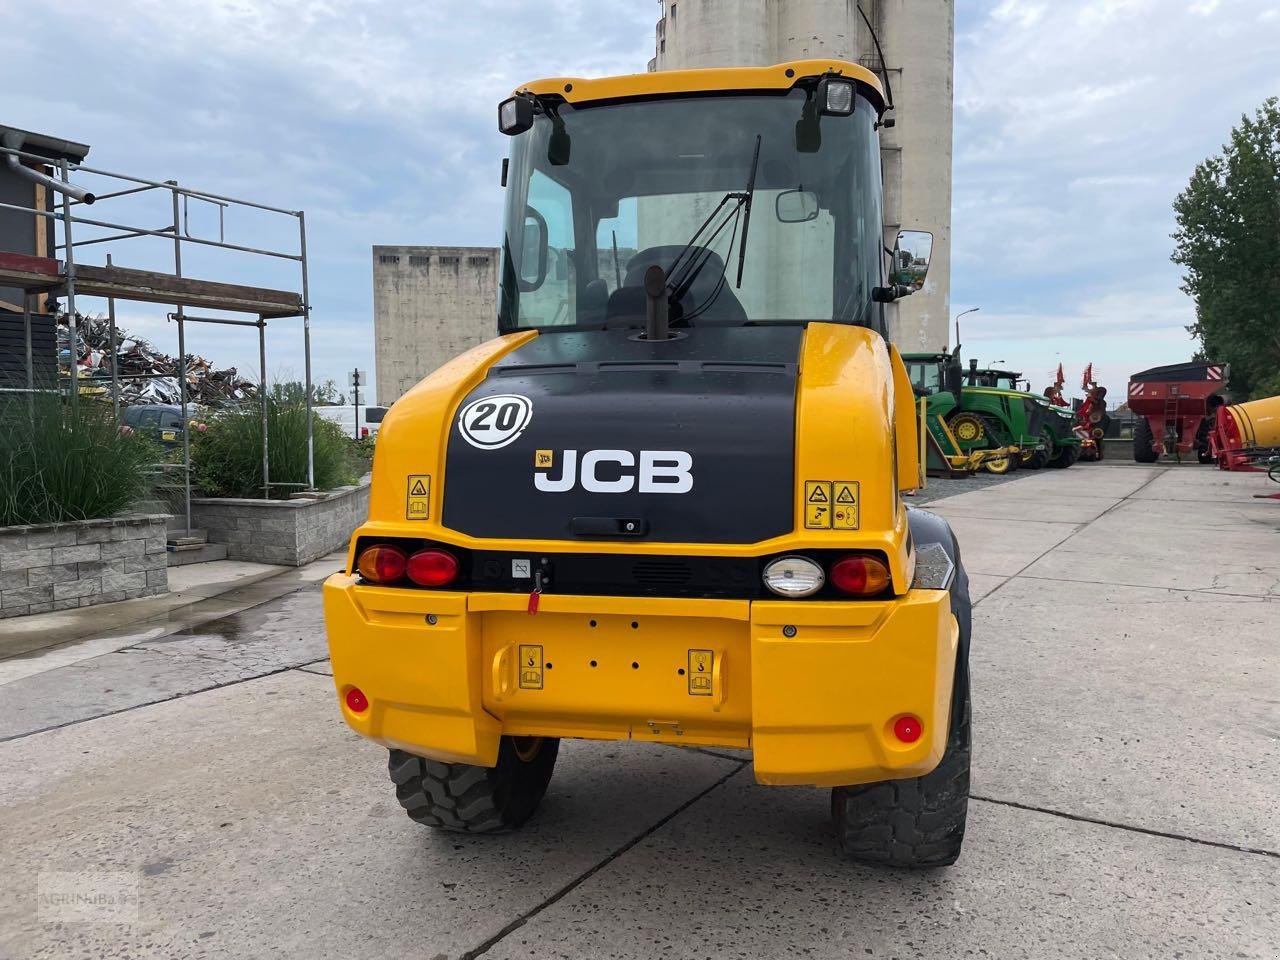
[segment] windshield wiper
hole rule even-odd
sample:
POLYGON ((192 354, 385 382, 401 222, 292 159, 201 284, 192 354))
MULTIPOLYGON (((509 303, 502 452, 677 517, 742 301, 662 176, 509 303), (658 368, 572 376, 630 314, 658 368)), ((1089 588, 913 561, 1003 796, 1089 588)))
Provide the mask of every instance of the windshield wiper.
MULTIPOLYGON (((736 223, 738 213, 745 211, 743 235, 739 253, 736 285, 740 287, 745 254, 746 228, 749 223, 751 204, 753 198, 762 137, 756 135, 752 162, 745 192, 727 192, 719 203, 673 260, 669 274, 668 285, 671 291, 667 301, 673 305, 681 301, 711 257, 710 245, 729 223, 736 223), (731 201, 734 206, 707 238, 700 254, 691 254, 700 236, 731 201)), ((711 302, 714 296, 699 307, 699 313, 711 302)))

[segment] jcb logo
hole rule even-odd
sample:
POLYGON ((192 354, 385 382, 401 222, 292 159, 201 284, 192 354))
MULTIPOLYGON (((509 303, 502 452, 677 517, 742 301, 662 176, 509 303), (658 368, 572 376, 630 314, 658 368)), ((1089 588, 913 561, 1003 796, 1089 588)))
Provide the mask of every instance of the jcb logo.
MULTIPOLYGON (((640 451, 638 455, 626 450, 589 450, 580 455, 576 450, 559 451, 559 476, 553 476, 553 470, 534 470, 534 484, 537 490, 544 492, 568 492, 580 483, 583 490, 595 493, 626 493, 636 490, 641 493, 688 493, 693 487, 692 456, 684 451, 640 451)), ((537 451, 536 466, 549 465, 556 458, 551 451, 537 451)))

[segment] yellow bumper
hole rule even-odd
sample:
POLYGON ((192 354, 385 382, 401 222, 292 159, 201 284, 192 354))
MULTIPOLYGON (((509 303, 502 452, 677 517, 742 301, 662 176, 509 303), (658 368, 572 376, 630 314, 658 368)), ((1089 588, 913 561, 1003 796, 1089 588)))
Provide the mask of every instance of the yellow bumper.
POLYGON ((756 779, 763 783, 837 785, 917 776, 934 769, 944 752, 958 634, 946 591, 915 590, 892 600, 848 602, 768 601, 543 595, 536 615, 527 613, 527 595, 458 593, 374 587, 337 573, 324 584, 325 614, 336 688, 346 721, 358 732, 383 744, 437 759, 493 766, 501 734, 636 740, 752 749, 756 779), (908 746, 892 736, 893 720, 909 712, 922 720, 923 737, 908 746), (348 707, 344 693, 353 686, 365 693, 369 707, 357 714, 348 707))

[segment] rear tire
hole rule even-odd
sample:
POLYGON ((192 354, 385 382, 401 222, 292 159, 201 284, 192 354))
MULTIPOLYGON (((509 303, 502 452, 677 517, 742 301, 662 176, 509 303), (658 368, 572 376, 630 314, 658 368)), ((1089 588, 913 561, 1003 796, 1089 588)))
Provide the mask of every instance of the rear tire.
POLYGON ((554 738, 516 738, 505 736, 501 739, 497 764, 492 768, 460 763, 447 763, 426 759, 398 750, 391 750, 388 766, 391 779, 396 786, 397 799, 411 819, 428 826, 456 832, 477 833, 498 833, 518 828, 536 811, 552 776, 558 752, 559 740, 554 738))
POLYGON ((967 676, 959 693, 964 699, 960 722, 952 724, 945 755, 936 769, 922 777, 832 789, 832 812, 839 844, 845 857, 856 862, 915 869, 935 868, 954 864, 960 855, 966 826, 970 757, 970 712, 967 676))
POLYGON ((921 869, 952 865, 960 855, 966 827, 971 747, 968 653, 972 619, 967 577, 956 551, 955 560, 957 567, 951 606, 961 629, 961 645, 956 665, 947 746, 941 762, 933 771, 921 777, 862 785, 833 788, 831 797, 833 822, 842 853, 850 861, 895 867, 921 869))
POLYGON ((1145 463, 1153 463, 1158 459, 1158 455, 1154 448, 1154 440, 1150 423, 1143 417, 1135 422, 1133 434, 1133 457, 1136 462, 1145 463))

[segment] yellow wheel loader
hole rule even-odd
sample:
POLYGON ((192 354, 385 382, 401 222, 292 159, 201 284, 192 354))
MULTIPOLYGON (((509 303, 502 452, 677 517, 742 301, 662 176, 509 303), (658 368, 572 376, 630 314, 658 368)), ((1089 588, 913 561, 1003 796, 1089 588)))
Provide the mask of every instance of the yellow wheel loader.
POLYGON ((901 494, 920 485, 920 447, 912 386, 898 350, 887 341, 884 304, 920 288, 929 261, 930 234, 907 232, 885 250, 878 132, 887 104, 877 76, 849 61, 811 60, 760 68, 661 72, 605 79, 558 78, 529 83, 499 106, 499 127, 510 139, 497 337, 447 363, 407 393, 385 416, 375 456, 368 522, 353 534, 346 570, 324 584, 326 621, 338 702, 350 727, 387 748, 397 797, 413 820, 450 831, 489 832, 519 828, 544 798, 563 737, 748 749, 759 783, 830 787, 837 837, 848 858, 894 866, 929 867, 954 863, 964 835, 970 759, 968 657, 971 603, 956 541, 944 520, 904 505, 901 494))

